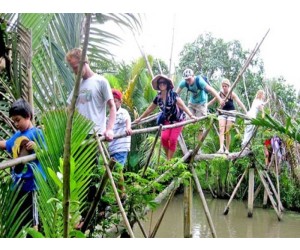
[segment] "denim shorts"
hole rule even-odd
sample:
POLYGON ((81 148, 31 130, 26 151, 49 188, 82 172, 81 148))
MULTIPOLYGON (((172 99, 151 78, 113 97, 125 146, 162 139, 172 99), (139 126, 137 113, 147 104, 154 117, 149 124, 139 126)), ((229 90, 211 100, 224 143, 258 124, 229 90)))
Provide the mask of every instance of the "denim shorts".
POLYGON ((224 115, 219 115, 218 118, 218 120, 225 120, 235 122, 236 118, 236 117, 228 115, 226 115, 222 114, 224 115))
POLYGON ((125 165, 127 159, 128 151, 124 151, 126 152, 117 152, 111 155, 111 158, 113 158, 123 166, 125 165))

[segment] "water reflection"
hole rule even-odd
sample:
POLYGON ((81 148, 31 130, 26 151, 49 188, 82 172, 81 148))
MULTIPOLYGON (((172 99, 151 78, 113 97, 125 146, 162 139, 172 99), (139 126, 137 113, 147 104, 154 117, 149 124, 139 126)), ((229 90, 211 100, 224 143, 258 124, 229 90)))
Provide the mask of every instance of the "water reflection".
MULTIPOLYGON (((227 215, 222 214, 229 200, 207 199, 207 203, 218 238, 300 238, 300 213, 284 212, 282 221, 278 221, 275 211, 271 208, 267 209, 263 209, 255 206, 253 212, 253 218, 248 218, 247 202, 232 200, 229 211, 227 215)), ((156 238, 183 238, 183 195, 176 195, 173 199, 168 208, 164 218, 156 234, 156 238)), ((211 230, 207 221, 203 207, 198 196, 194 194, 192 214, 192 238, 212 238, 211 230)), ((162 205, 157 211, 153 212, 151 220, 151 213, 149 213, 146 220, 143 224, 147 233, 152 232, 163 207, 162 205)), ((139 227, 135 224, 135 233, 136 237, 143 237, 139 227)))

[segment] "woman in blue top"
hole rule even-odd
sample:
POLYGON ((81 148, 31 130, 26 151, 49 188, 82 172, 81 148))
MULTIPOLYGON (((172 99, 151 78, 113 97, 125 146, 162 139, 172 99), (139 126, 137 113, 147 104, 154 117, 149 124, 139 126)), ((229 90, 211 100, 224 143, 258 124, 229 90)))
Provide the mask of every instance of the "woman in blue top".
MULTIPOLYGON (((33 154, 36 146, 35 141, 36 141, 41 145, 44 141, 43 135, 41 130, 33 126, 32 122, 33 114, 29 103, 22 99, 19 99, 13 103, 9 111, 9 115, 13 121, 15 126, 18 130, 12 137, 7 140, 0 141, 0 149, 6 150, 10 153, 12 153, 14 158, 26 155, 33 154)), ((38 160, 34 160, 25 164, 20 164, 12 168, 11 173, 13 181, 13 189, 17 186, 21 185, 21 189, 17 201, 26 196, 25 200, 22 204, 16 217, 20 216, 27 208, 29 211, 25 219, 20 225, 23 226, 29 222, 36 230, 38 226, 38 219, 36 199, 36 186, 34 182, 34 176, 33 169, 34 169, 43 174, 41 166, 38 160)))
MULTIPOLYGON (((157 106, 159 107, 162 112, 164 112, 166 118, 163 123, 163 125, 166 125, 179 122, 185 120, 185 112, 189 115, 191 119, 197 119, 192 113, 186 106, 182 100, 174 90, 173 92, 174 86, 173 81, 165 75, 160 74, 156 76, 152 79, 152 86, 154 89, 159 91, 157 95, 151 104, 141 116, 134 121, 138 124, 142 118, 146 117, 154 111, 157 106)), ((166 154, 168 161, 172 158, 176 150, 177 144, 177 140, 184 126, 174 128, 170 128, 162 131, 161 136, 161 142, 166 154)))

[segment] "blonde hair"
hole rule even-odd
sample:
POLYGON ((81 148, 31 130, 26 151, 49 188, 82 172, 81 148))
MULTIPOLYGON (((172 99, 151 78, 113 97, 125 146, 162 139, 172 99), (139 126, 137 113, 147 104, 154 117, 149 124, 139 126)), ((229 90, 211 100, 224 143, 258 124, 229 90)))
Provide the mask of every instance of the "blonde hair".
POLYGON ((230 87, 231 85, 230 81, 228 81, 230 80, 225 78, 223 79, 221 84, 225 84, 230 87))
POLYGON ((258 90, 256 94, 256 97, 255 98, 259 99, 263 99, 263 97, 265 94, 264 90, 258 90))
MULTIPOLYGON (((79 60, 81 60, 82 50, 81 48, 75 48, 67 52, 66 56, 65 57, 65 58, 68 62, 70 60, 68 59, 75 58, 79 60)), ((85 62, 88 63, 88 58, 86 54, 85 58, 85 62)))

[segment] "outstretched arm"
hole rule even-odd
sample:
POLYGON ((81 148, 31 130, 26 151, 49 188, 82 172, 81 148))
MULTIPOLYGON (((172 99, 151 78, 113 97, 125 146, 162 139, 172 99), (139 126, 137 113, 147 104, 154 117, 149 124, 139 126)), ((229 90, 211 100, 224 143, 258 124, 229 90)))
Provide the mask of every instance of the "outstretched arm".
POLYGON ((219 103, 222 106, 224 106, 225 102, 224 104, 224 101, 217 92, 214 88, 207 84, 205 88, 205 89, 211 93, 214 97, 208 104, 208 106, 212 105, 217 99, 219 103))
POLYGON ((232 93, 232 97, 242 109, 243 109, 245 113, 247 113, 247 109, 246 108, 239 98, 235 93, 232 93))
POLYGON ((144 112, 141 116, 134 120, 136 121, 133 122, 138 123, 140 122, 142 118, 146 117, 154 111, 157 106, 157 105, 152 102, 150 105, 144 112))
POLYGON ((189 109, 184 103, 182 99, 179 97, 177 97, 177 104, 179 108, 183 110, 186 114, 188 114, 191 119, 197 119, 192 113, 189 109))

